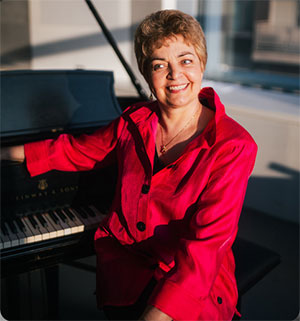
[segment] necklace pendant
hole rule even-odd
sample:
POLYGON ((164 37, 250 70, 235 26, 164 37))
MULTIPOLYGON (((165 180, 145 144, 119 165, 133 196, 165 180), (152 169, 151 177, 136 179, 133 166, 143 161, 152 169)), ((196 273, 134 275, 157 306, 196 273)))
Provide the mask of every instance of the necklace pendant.
POLYGON ((165 145, 161 145, 160 151, 163 155, 166 151, 166 146, 165 145))

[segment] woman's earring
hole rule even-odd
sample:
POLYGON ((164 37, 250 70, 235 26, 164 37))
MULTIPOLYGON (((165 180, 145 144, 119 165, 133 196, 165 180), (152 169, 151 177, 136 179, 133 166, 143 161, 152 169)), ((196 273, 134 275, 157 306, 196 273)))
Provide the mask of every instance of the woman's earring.
POLYGON ((152 91, 149 97, 150 100, 152 101, 154 99, 152 91))

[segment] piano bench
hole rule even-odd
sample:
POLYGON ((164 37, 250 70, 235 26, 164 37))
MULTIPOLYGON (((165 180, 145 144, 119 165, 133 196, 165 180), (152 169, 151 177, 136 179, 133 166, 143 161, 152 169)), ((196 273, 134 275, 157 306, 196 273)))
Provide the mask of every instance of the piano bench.
MULTIPOLYGON (((241 313, 241 304, 242 296, 251 288, 256 284, 280 263, 281 259, 279 254, 275 252, 254 243, 245 240, 238 237, 233 245, 233 252, 235 257, 236 265, 236 276, 239 294, 239 298, 237 306, 237 310, 241 313)), ((236 315, 233 320, 239 320, 240 318, 236 315)))

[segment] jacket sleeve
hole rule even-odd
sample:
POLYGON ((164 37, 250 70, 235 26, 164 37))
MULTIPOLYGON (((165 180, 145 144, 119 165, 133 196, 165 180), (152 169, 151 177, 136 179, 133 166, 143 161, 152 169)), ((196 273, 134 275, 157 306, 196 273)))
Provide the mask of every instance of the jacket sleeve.
POLYGON ((113 155, 114 148, 115 148, 119 138, 125 121, 120 117, 108 125, 99 129, 92 134, 88 135, 84 134, 76 138, 68 134, 62 134, 56 139, 51 139, 30 143, 24 145, 26 165, 31 176, 35 176, 51 170, 72 171, 90 170, 93 169, 96 163, 105 161, 109 162, 113 155))
POLYGON ((257 147, 253 140, 235 146, 231 143, 222 149, 215 161, 206 187, 198 199, 196 211, 192 217, 185 237, 180 240, 180 246, 175 257, 175 265, 164 278, 160 280, 154 291, 149 303, 155 306, 174 318, 174 320, 198 320, 197 316, 201 315, 201 309, 205 309, 204 300, 208 297, 221 266, 225 254, 234 242, 237 230, 237 226, 245 195, 248 179, 253 169, 257 151, 257 147))

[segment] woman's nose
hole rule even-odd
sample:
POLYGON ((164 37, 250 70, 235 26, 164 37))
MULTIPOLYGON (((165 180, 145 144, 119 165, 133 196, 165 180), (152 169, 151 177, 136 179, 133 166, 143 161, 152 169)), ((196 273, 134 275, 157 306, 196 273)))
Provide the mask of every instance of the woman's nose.
POLYGON ((170 65, 169 68, 168 79, 170 79, 174 80, 178 78, 181 73, 181 69, 180 66, 174 65, 170 65))

